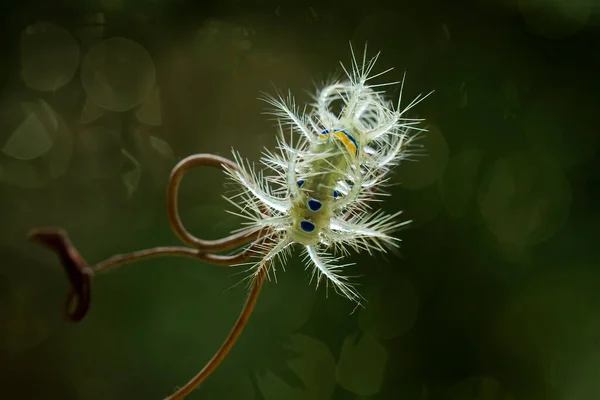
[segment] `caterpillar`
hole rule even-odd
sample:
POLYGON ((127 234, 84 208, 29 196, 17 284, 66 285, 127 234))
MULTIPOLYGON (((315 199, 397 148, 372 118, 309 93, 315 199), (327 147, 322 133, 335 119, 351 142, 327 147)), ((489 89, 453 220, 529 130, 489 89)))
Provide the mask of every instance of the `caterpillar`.
POLYGON ((284 264, 294 244, 302 246, 307 267, 312 269, 311 280, 316 277, 317 287, 324 276, 327 286, 351 300, 360 303, 362 297, 343 273, 343 268, 353 264, 339 262, 352 250, 372 252, 397 247, 399 240, 391 233, 410 222, 397 220, 402 210, 390 215, 372 208, 371 204, 385 194, 380 187, 387 182, 390 169, 408 156, 407 145, 416 137, 411 133, 426 131, 421 125, 422 119, 408 118, 404 114, 427 96, 418 96, 401 110, 401 103, 405 74, 401 82, 371 84, 372 80, 392 70, 391 69, 375 74, 371 73, 381 53, 367 60, 366 44, 360 65, 350 44, 351 64, 349 69, 340 63, 346 76, 346 80, 333 82, 316 91, 310 109, 301 111, 289 91, 287 98, 267 95, 262 97, 272 108, 266 113, 275 117, 278 123, 278 152, 264 150, 260 163, 273 174, 266 177, 263 171, 257 171, 234 150, 232 154, 240 169, 226 168, 227 173, 240 190, 226 199, 237 209, 233 213, 246 219, 244 225, 268 232, 267 240, 257 251, 260 261, 251 264, 252 276, 258 276, 268 263, 273 274, 277 265, 284 264), (387 99, 381 88, 401 84, 397 103, 387 99))
POLYGON ((350 265, 342 260, 353 251, 385 251, 398 246, 399 239, 393 236, 394 231, 410 222, 397 220, 402 211, 387 214, 373 206, 384 193, 381 189, 388 182, 391 169, 409 156, 408 147, 418 134, 425 131, 421 119, 406 117, 407 112, 432 93, 418 96, 405 107, 401 108, 405 74, 401 81, 376 84, 371 82, 391 70, 372 73, 380 53, 368 59, 366 44, 359 64, 351 45, 351 64, 348 69, 342 64, 345 80, 331 82, 315 93, 311 107, 299 109, 289 91, 287 97, 266 95, 262 97, 271 107, 267 113, 276 119, 278 128, 277 151, 264 150, 260 162, 264 168, 258 169, 234 150, 234 161, 212 154, 197 154, 186 157, 173 168, 167 188, 167 215, 173 232, 188 246, 160 246, 113 256, 90 266, 71 243, 66 233, 61 228, 34 228, 29 237, 57 252, 71 286, 65 309, 68 320, 79 322, 89 310, 92 279, 110 268, 156 257, 181 256, 223 266, 250 265, 251 288, 238 318, 226 339, 210 361, 188 382, 166 398, 170 400, 183 399, 211 374, 226 356, 243 330, 254 307, 263 284, 269 273, 275 274, 277 266, 284 266, 294 246, 302 247, 307 267, 312 269, 311 279, 321 282, 358 305, 364 300, 343 270, 350 265), (236 188, 234 192, 224 198, 235 207, 229 212, 245 218, 244 227, 225 238, 210 240, 198 239, 185 228, 179 216, 177 202, 180 180, 189 169, 197 166, 210 166, 223 169, 236 188), (399 84, 400 88, 397 102, 387 99, 384 88, 399 84), (216 254, 235 248, 243 249, 234 254, 216 254))

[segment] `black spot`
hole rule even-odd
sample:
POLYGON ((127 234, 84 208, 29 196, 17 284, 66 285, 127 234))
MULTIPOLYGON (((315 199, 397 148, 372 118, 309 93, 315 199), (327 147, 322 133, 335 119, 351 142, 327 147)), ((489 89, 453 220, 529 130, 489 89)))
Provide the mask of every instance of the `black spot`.
POLYGON ((319 201, 315 199, 312 199, 308 200, 308 207, 310 210, 314 212, 319 211, 322 207, 322 203, 319 201))
POLYGON ((305 180, 301 180, 303 179, 297 181, 297 185, 298 187, 302 187, 305 182, 305 180))
POLYGON ((300 222, 300 225, 301 229, 305 232, 310 232, 314 231, 316 227, 315 227, 314 223, 308 220, 304 220, 300 222))

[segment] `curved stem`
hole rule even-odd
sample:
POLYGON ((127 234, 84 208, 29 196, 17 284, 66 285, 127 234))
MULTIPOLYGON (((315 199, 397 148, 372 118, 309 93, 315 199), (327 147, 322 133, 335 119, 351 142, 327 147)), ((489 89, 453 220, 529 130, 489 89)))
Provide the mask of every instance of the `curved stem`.
POLYGON ((65 315, 70 321, 79 322, 86 314, 89 309, 91 298, 91 278, 93 275, 93 271, 88 265, 86 261, 72 244, 64 230, 56 228, 35 228, 29 234, 29 238, 40 243, 55 252, 59 258, 70 283, 71 289, 67 297, 65 308, 65 315))
POLYGON ((216 265, 231 266, 242 263, 251 258, 253 254, 252 250, 253 246, 232 255, 221 255, 210 253, 205 253, 196 249, 180 246, 159 246, 152 248, 146 249, 124 254, 118 254, 113 256, 98 263, 91 268, 94 273, 98 273, 107 269, 122 265, 153 258, 165 256, 180 256, 192 258, 211 263, 216 265))
POLYGON ((206 240, 200 239, 191 234, 184 226, 179 216, 178 207, 178 192, 181 181, 186 172, 192 168, 200 166, 207 166, 216 167, 222 169, 226 166, 234 170, 240 169, 236 163, 226 158, 211 154, 196 154, 188 157, 179 162, 173 169, 170 177, 167 192, 167 213, 169 221, 174 232, 181 241, 190 246, 205 252, 219 252, 235 248, 262 237, 265 233, 255 228, 251 228, 224 238, 213 240, 206 240))
MULTIPOLYGON (((113 256, 90 267, 85 260, 71 243, 66 233, 62 229, 50 228, 34 229, 30 234, 30 238, 40 242, 55 251, 59 256, 71 283, 71 291, 67 299, 66 310, 67 316, 73 321, 80 321, 88 311, 91 297, 91 277, 95 274, 113 267, 160 256, 186 256, 215 264, 229 266, 242 263, 252 257, 257 246, 269 237, 269 231, 253 228, 216 240, 202 240, 191 234, 184 226, 179 216, 177 203, 179 186, 184 174, 191 168, 198 166, 228 167, 235 170, 239 168, 237 164, 225 158, 209 154, 199 154, 188 157, 177 164, 171 173, 167 193, 167 213, 171 227, 180 240, 194 248, 175 246, 162 246, 113 256), (233 255, 221 255, 212 253, 224 251, 243 246, 253 241, 251 246, 233 255)), ((265 265, 254 278, 250 292, 236 322, 224 342, 204 368, 186 384, 176 392, 167 398, 167 400, 178 400, 188 395, 217 368, 232 348, 248 321, 249 317, 253 310, 266 277, 270 262, 266 261, 265 265)))
POLYGON ((117 266, 162 256, 182 256, 196 259, 218 265, 229 266, 239 265, 250 259, 255 253, 256 247, 263 241, 264 237, 256 240, 247 248, 231 255, 221 255, 201 252, 200 250, 179 246, 161 246, 129 253, 115 255, 92 266, 88 266, 87 262, 79 253, 69 239, 67 234, 64 230, 57 228, 36 228, 29 233, 30 238, 43 244, 55 252, 58 256, 70 282, 71 286, 65 307, 65 313, 68 319, 74 322, 78 322, 87 314, 91 300, 91 279, 95 274, 117 266))
POLYGON ((190 381, 171 395, 165 398, 165 400, 180 400, 187 396, 205 380, 209 376, 213 373, 227 355, 236 342, 247 323, 256 303, 266 277, 269 265, 267 264, 256 276, 253 282, 245 303, 236 322, 232 328, 228 336, 212 358, 197 375, 193 377, 190 381))

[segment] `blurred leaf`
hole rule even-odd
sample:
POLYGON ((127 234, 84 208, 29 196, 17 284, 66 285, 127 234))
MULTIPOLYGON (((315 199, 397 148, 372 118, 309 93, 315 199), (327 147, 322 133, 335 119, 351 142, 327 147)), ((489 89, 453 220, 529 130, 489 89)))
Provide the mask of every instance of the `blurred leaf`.
POLYGON ((269 370, 268 369, 265 373, 257 377, 258 382, 258 386, 265 400, 287 399, 292 400, 300 400, 309 399, 305 394, 302 388, 294 387, 289 386, 284 380, 269 370))
POLYGON ((131 170, 122 174, 122 180, 127 190, 128 195, 130 198, 137 188, 140 180, 141 174, 141 166, 137 160, 128 152, 124 149, 122 149, 122 153, 129 159, 134 166, 135 167, 131 170))
POLYGON ((26 161, 34 159, 41 156, 49 151, 52 147, 53 143, 45 127, 34 113, 30 113, 25 119, 19 127, 12 134, 5 144, 2 150, 3 153, 16 159, 26 161))
POLYGON ((327 400, 331 398, 335 387, 335 361, 330 351, 325 344, 308 336, 297 334, 290 336, 291 345, 287 346, 290 350, 300 353, 298 357, 287 362, 289 366, 296 374, 304 384, 304 388, 295 387, 268 370, 263 374, 257 376, 258 387, 266 400, 327 400))
POLYGON ((199 391, 201 396, 197 396, 204 400, 220 400, 224 399, 241 400, 253 400, 257 398, 255 389, 250 379, 247 374, 238 369, 228 371, 227 376, 225 380, 220 380, 214 379, 202 384, 199 391))
POLYGON ((150 136, 149 140, 153 148, 158 151, 161 155, 162 156, 169 159, 173 159, 174 155, 172 150, 168 143, 161 139, 155 136, 150 136))
POLYGON ((91 123, 99 118, 104 114, 104 110, 97 105, 87 96, 81 114, 80 119, 80 123, 84 124, 91 123))
POLYGON ((345 389, 355 394, 360 395, 367 396, 376 394, 380 391, 387 365, 388 354, 384 347, 368 334, 360 335, 356 333, 345 338, 343 344, 340 358, 337 365, 336 372, 337 381, 345 389))

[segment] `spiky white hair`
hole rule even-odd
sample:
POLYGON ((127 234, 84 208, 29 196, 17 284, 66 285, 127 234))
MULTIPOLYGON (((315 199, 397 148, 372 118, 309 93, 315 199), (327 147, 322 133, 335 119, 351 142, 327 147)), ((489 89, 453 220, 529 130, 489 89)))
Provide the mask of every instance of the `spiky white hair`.
POLYGON ((382 194, 381 187, 385 185, 391 168, 406 158, 408 145, 416 133, 425 131, 420 125, 422 120, 405 117, 409 110, 429 95, 419 96, 402 110, 401 104, 404 81, 372 84, 371 80, 390 71, 371 74, 380 53, 368 60, 366 45, 360 66, 351 47, 352 62, 350 71, 342 64, 347 80, 333 82, 318 90, 310 107, 299 108, 289 91, 286 97, 265 96, 264 100, 273 107, 269 112, 278 122, 278 153, 265 149, 260 162, 271 174, 265 175, 234 151, 233 155, 240 168, 236 170, 227 169, 228 176, 238 184, 236 193, 226 198, 236 209, 233 213, 247 220, 244 224, 266 231, 267 235, 255 249, 261 260, 251 264, 252 276, 257 276, 269 260, 272 266, 270 272, 275 273, 277 264, 284 266, 295 242, 290 232, 296 218, 293 213, 294 201, 302 190, 296 182, 331 172, 313 168, 317 162, 326 162, 333 155, 330 149, 324 151, 319 145, 319 134, 339 127, 350 131, 358 144, 356 162, 348 163, 345 169, 332 165, 336 174, 343 176, 332 189, 342 194, 330 206, 333 211, 328 226, 318 231, 318 243, 303 243, 306 263, 318 285, 325 278, 326 286, 332 285, 335 290, 351 300, 360 303, 362 297, 343 273, 343 269, 352 263, 341 264, 340 260, 349 254, 349 249, 371 253, 375 250, 384 252, 391 247, 397 247, 399 240, 391 234, 411 221, 396 221, 401 212, 389 215, 379 210, 372 211, 372 204, 382 194), (385 99, 382 88, 401 83, 397 104, 385 99), (333 111, 334 102, 341 107, 337 113, 333 111))

